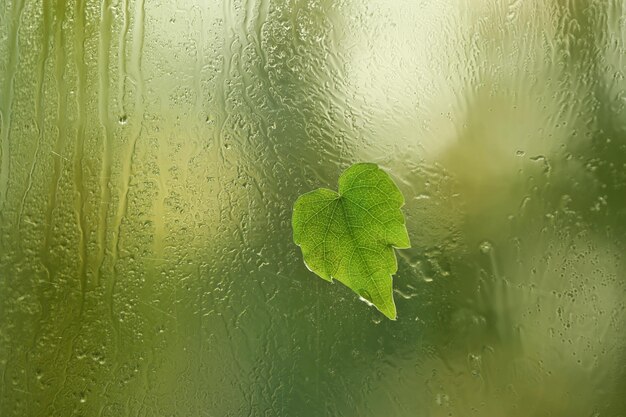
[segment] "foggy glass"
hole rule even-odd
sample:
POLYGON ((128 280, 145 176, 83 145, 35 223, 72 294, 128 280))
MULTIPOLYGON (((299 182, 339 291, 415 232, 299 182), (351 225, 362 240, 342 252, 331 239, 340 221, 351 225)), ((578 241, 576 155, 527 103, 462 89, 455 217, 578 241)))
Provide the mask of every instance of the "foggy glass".
POLYGON ((0 0, 0 416, 626 416, 626 4, 619 0, 526 1, 466 0, 439 1, 101 0, 0 0), (399 269, 393 280, 399 320, 389 321, 339 283, 328 284, 307 270, 292 239, 291 212, 296 196, 319 187, 334 189, 341 171, 360 161, 376 162, 394 178, 407 200, 404 208, 412 249, 398 252, 399 269))

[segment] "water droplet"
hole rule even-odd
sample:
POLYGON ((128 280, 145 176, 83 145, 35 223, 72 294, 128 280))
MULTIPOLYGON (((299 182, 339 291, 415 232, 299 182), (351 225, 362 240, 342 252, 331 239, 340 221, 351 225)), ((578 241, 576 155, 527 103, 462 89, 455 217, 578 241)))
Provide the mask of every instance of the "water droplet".
POLYGON ((491 243, 487 241, 483 241, 479 246, 480 251, 485 254, 486 254, 492 251, 493 248, 491 243))
POLYGON ((128 119, 127 115, 123 114, 125 115, 120 116, 118 120, 119 124, 122 125, 126 125, 128 121, 128 119))
POLYGON ((371 301, 371 296, 367 290, 363 289, 362 289, 358 291, 359 297, 360 300, 364 302, 369 306, 373 306, 374 305, 371 301))

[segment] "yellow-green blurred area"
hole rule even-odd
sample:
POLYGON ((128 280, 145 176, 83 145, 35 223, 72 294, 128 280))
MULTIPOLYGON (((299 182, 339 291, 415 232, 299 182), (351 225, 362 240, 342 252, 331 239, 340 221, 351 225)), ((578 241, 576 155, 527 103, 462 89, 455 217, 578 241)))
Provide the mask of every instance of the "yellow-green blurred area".
POLYGON ((0 0, 0 417, 79 416, 201 416, 518 417, 626 416, 626 3, 621 0, 177 0, 0 0), (340 284, 325 283, 307 269, 292 238, 291 209, 298 195, 320 187, 334 188, 340 173, 353 163, 376 162, 389 173, 407 198, 404 211, 413 248, 400 252, 394 284, 398 321, 387 320, 340 284))

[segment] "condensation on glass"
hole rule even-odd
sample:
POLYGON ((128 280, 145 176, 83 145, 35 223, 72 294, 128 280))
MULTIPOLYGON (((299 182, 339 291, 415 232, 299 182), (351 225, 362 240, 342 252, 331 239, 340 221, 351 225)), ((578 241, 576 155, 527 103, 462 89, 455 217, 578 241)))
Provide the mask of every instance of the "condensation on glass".
POLYGON ((626 413, 626 7, 621 0, 290 1, 0 0, 0 415, 5 416, 618 416, 626 413), (358 160, 376 162, 391 174, 406 196, 405 212, 413 248, 399 254, 399 271, 394 280, 399 319, 390 322, 339 284, 327 284, 307 270, 291 237, 291 207, 297 195, 321 186, 333 188, 341 171, 358 160))

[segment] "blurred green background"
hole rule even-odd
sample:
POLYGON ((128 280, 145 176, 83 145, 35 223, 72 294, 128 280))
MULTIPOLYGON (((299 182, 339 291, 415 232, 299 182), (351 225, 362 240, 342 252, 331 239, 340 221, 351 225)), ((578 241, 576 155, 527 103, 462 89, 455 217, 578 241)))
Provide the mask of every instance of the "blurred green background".
POLYGON ((0 416, 626 416, 626 4, 620 0, 374 0, 370 1, 296 0, 39 0, 0 0, 0 416), (398 321, 389 321, 340 284, 327 284, 307 270, 292 239, 291 208, 298 194, 320 187, 334 188, 341 171, 359 161, 376 162, 390 173, 408 200, 404 211, 413 248, 399 253, 399 270, 394 279, 398 321))

